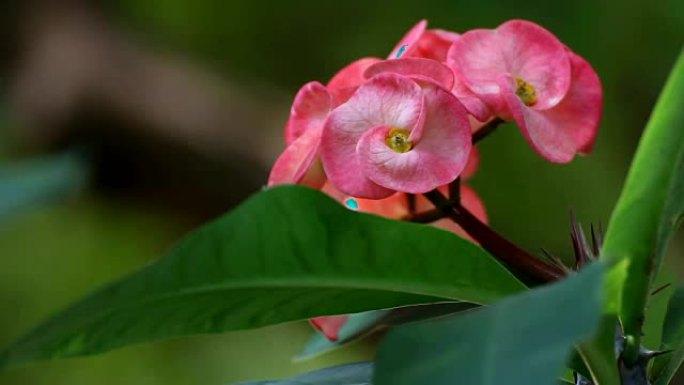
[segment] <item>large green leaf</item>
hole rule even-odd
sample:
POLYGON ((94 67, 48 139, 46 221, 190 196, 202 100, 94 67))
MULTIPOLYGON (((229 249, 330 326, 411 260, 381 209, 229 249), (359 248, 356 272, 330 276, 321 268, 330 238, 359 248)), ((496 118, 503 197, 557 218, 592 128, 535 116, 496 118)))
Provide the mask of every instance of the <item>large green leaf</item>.
POLYGON ((660 348, 662 350, 672 350, 672 353, 659 356, 655 358, 651 373, 651 378, 653 378, 655 385, 665 385, 669 383, 684 360, 684 285, 675 291, 669 302, 665 320, 663 327, 662 342, 660 348))
POLYGON ((315 316, 348 313, 407 305, 454 300, 484 304, 525 288, 520 282, 481 248, 448 232, 422 225, 399 222, 350 211, 320 192, 297 186, 283 186, 259 193, 232 212, 192 233, 158 262, 100 290, 49 320, 12 346, 0 356, 0 365, 5 366, 45 359, 91 354, 129 344, 182 335, 252 328, 315 316))
POLYGON ((359 363, 343 365, 322 369, 289 379, 283 380, 272 380, 243 383, 239 385, 371 385, 371 379, 373 371, 373 364, 368 361, 363 363, 359 363))
POLYGON ((616 287, 621 289, 621 298, 619 302, 619 314, 624 327, 625 335, 632 338, 634 342, 628 348, 628 360, 635 360, 639 343, 644 316, 644 311, 652 278, 660 265, 665 246, 684 209, 684 115, 684 50, 680 55, 651 116, 640 143, 620 198, 610 220, 601 255, 612 261, 628 260, 626 275, 617 275, 613 278, 621 282, 616 287))
POLYGON ((601 288, 604 268, 597 264, 562 282, 530 291, 505 300, 491 307, 446 319, 397 328, 388 334, 379 349, 374 379, 375 385, 413 385, 417 384, 444 385, 458 384, 479 385, 547 385, 556 384, 562 373, 563 365, 574 344, 591 335, 598 325, 601 314, 601 288))

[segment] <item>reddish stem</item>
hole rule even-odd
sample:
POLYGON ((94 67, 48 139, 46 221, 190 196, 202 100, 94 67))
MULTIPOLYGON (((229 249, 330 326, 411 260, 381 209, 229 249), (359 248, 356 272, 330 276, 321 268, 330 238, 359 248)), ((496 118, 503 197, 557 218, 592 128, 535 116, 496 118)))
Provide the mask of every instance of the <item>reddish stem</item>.
POLYGON ((503 263, 533 279, 546 283, 557 280, 565 276, 565 272, 560 269, 541 260, 529 254, 496 232, 478 219, 466 209, 456 202, 451 202, 436 189, 423 195, 429 200, 447 217, 451 219, 462 228, 486 250, 503 263))

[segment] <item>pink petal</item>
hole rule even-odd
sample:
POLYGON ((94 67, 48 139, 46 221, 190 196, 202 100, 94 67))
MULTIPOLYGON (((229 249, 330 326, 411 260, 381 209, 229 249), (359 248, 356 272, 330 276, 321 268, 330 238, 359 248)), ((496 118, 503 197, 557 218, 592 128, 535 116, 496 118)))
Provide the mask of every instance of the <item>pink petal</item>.
POLYGON ((388 198, 378 200, 362 199, 355 199, 358 205, 358 211, 373 214, 392 219, 400 219, 408 215, 408 203, 406 194, 400 193, 396 193, 388 198))
POLYGON ((585 155, 592 151, 602 114, 603 98, 602 86, 599 77, 589 63, 578 55, 570 53, 572 68, 572 85, 566 97, 557 107, 550 111, 556 116, 556 120, 569 122, 575 120, 575 129, 569 130, 578 152, 585 155))
POLYGON ((479 156, 479 151, 477 147, 473 146, 471 149, 466 165, 461 175, 462 180, 466 180, 471 178, 476 172, 479 166, 480 157, 479 156))
POLYGON ((488 120, 482 122, 476 119, 471 115, 470 117, 469 115, 469 119, 471 126, 471 132, 473 135, 483 128, 494 119, 493 117, 488 120))
POLYGON ((576 153, 586 153, 591 151, 596 135, 601 115, 603 96, 600 82, 595 72, 585 60, 571 52, 572 68, 572 85, 566 96, 558 105, 551 109, 541 111, 527 107, 514 95, 510 80, 502 82, 508 85, 507 100, 516 120, 528 142, 540 155, 551 162, 564 163, 571 161, 576 153))
POLYGON ((501 113, 506 106, 500 94, 498 79, 500 75, 509 75, 514 78, 518 77, 532 85, 536 90, 537 101, 534 107, 538 109, 547 109, 559 103, 569 88, 570 80, 570 64, 564 45, 548 31, 533 23, 521 20, 512 20, 501 25, 495 30, 474 30, 464 33, 453 45, 448 54, 447 63, 457 71, 467 87, 483 99, 486 104, 497 113, 501 113))
POLYGON ((484 122, 490 119, 493 115, 492 111, 483 100, 472 91, 468 87, 464 82, 459 73, 454 67, 451 67, 454 78, 454 85, 451 90, 453 94, 457 97, 471 115, 481 122, 484 122))
POLYGON ((447 89, 451 89, 454 83, 454 75, 450 68, 434 60, 419 58, 402 58, 404 59, 389 60, 378 62, 367 68, 364 74, 366 78, 370 78, 381 73, 394 73, 410 77, 414 79, 426 81, 430 82, 447 89))
POLYGON ((321 139, 322 127, 307 130, 285 149, 276 161, 269 176, 268 186, 272 186, 282 184, 304 184, 314 188, 320 188, 326 180, 320 164, 314 163, 318 156, 318 151, 321 139))
POLYGON ((535 88, 538 101, 533 107, 537 109, 547 109, 557 105, 569 90, 571 78, 571 70, 570 63, 565 46, 551 33, 537 24, 523 20, 511 20, 498 27, 496 31, 499 36, 505 58, 507 58, 509 71, 513 76, 517 76, 529 83, 535 88))
POLYGON ((437 29, 424 31, 418 42, 418 46, 413 56, 436 60, 440 62, 446 62, 447 53, 453 43, 459 38, 458 34, 448 31, 437 29))
POLYGON ((358 87, 366 81, 366 79, 363 74, 368 67, 382 60, 378 58, 367 57, 355 61, 345 67, 336 73, 329 82, 327 86, 333 97, 335 107, 347 101, 358 87))
POLYGON ((454 43, 448 53, 447 64, 459 72, 460 77, 469 88, 478 95, 496 94, 500 91, 496 80, 499 75, 508 72, 506 61, 499 46, 499 38, 494 30, 480 29, 475 29, 462 34, 460 39, 454 43))
POLYGON ((424 89, 425 97, 425 122, 422 135, 409 152, 397 153, 386 145, 385 140, 391 126, 378 125, 364 134, 358 143, 357 152, 365 175, 377 184, 393 190, 417 194, 427 192, 441 185, 447 184, 456 179, 464 169, 471 147, 470 126, 465 109, 451 93, 438 87, 429 87, 424 89))
POLYGON ((474 189, 466 185, 461 185, 461 202, 462 206, 469 210, 473 215, 481 221, 486 224, 488 223, 488 218, 484 204, 474 189))
POLYGON ((337 316, 326 316, 318 317, 310 319, 311 325, 320 332, 332 342, 336 341, 339 337, 339 332, 346 322, 349 316, 343 315, 337 316))
POLYGON ((454 91, 455 95, 460 98, 471 113, 480 121, 491 113, 498 114, 505 109, 505 104, 500 95, 500 90, 496 80, 499 75, 507 72, 504 57, 499 48, 498 38, 494 30, 476 29, 462 34, 459 40, 454 43, 447 54, 447 64, 454 71, 456 79, 454 91), (477 103, 478 98, 483 104, 477 103))
POLYGON ((325 171, 333 185, 346 194, 360 198, 379 199, 391 195, 393 191, 375 183, 364 175, 356 151, 357 144, 366 131, 379 125, 404 128, 410 131, 422 125, 423 105, 423 90, 413 81, 400 75, 390 74, 381 74, 369 80, 356 91, 349 101, 333 110, 326 121, 322 137, 322 158, 325 171))
POLYGON ((402 46, 407 45, 401 56, 408 56, 412 55, 417 48, 417 44, 419 40, 425 31, 427 26, 427 20, 421 20, 413 27, 407 33, 394 48, 388 57, 388 59, 395 59, 402 46))
POLYGON ((285 134, 286 144, 289 145, 309 129, 316 128, 320 129, 332 107, 332 98, 326 87, 319 83, 314 81, 306 84, 300 89, 295 97, 291 110, 290 117, 286 125, 285 134))

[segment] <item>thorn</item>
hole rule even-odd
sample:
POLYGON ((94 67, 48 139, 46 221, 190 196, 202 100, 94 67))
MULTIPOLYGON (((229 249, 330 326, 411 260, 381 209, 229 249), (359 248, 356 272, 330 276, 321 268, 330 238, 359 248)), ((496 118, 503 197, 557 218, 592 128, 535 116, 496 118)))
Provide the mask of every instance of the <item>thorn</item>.
POLYGON ((600 245, 598 244, 595 229, 593 224, 590 224, 591 236, 592 243, 593 253, 595 257, 598 257, 600 252, 600 245))
POLYGON ((593 259, 593 255, 592 250, 585 236, 585 234, 581 224, 579 222, 578 225, 578 230, 579 240, 581 247, 582 247, 584 256, 586 260, 591 260, 593 259))
POLYGON ((573 209, 571 208, 570 207, 569 212, 571 223, 573 230, 576 228, 577 221, 576 216, 573 209))
POLYGON ((671 283, 667 283, 657 288, 650 293, 652 296, 671 286, 671 283))
POLYGON ((540 250, 544 255, 546 258, 555 263, 556 257, 551 254, 548 250, 542 247, 541 246, 540 250))
POLYGON ((670 349, 661 351, 655 351, 644 349, 640 354, 641 357, 646 359, 647 361, 652 359, 658 356, 671 353, 673 350, 670 349))
POLYGON ((547 250, 544 248, 540 248, 541 251, 548 260, 556 266, 560 268, 564 271, 568 273, 572 270, 566 266, 563 262, 562 260, 552 254, 547 250))
POLYGON ((585 245, 586 241, 585 241, 579 225, 573 210, 571 208, 569 211, 571 223, 571 237, 575 254, 576 264, 576 269, 579 269, 586 264, 587 258, 585 245))
POLYGON ((582 259, 580 246, 578 241, 574 233, 571 232, 570 235, 573 247, 575 260, 575 270, 578 270, 582 265, 582 259))

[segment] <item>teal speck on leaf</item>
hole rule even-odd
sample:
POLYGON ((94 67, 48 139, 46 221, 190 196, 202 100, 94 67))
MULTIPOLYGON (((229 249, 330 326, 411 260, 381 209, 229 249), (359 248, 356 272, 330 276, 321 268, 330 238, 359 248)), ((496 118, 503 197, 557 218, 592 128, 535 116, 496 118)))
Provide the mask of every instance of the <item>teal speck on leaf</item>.
POLYGON ((399 50, 396 56, 396 58, 400 58, 401 56, 404 52, 407 46, 408 45, 402 45, 399 50))
POLYGON ((351 198, 348 198, 345 202, 345 204, 349 209, 356 210, 358 209, 358 203, 355 199, 351 198))

